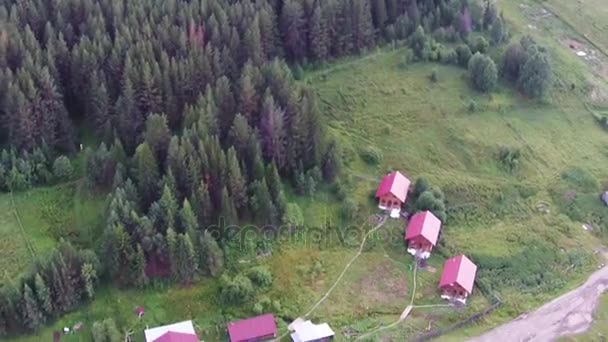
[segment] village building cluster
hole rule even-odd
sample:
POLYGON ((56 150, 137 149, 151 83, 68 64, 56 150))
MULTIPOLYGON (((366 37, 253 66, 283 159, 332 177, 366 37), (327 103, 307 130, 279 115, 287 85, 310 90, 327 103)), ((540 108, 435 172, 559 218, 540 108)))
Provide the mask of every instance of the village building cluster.
MULTIPOLYGON (((439 285, 441 297, 450 301, 465 304, 467 299, 472 293, 477 270, 477 266, 468 258, 464 255, 458 255, 445 261, 439 285)), ((430 257, 432 250, 438 245, 442 223, 432 212, 427 210, 416 213, 409 217, 404 239, 407 246, 407 252, 413 255, 417 261, 423 261, 430 257)), ((402 209, 409 192, 410 180, 399 171, 393 171, 383 177, 376 192, 376 197, 378 201, 378 208, 385 211, 393 218, 407 217, 408 213, 403 213, 402 209)))
MULTIPOLYGON (((408 196, 411 181, 399 171, 394 171, 387 174, 382 178, 375 195, 378 201, 378 207, 393 218, 405 217, 408 221, 404 238, 408 253, 414 256, 419 264, 429 258, 440 239, 442 223, 431 211, 422 211, 409 215, 402 211, 408 196)), ((442 298, 454 302, 465 304, 468 297, 472 294, 477 270, 477 266, 465 255, 458 255, 445 261, 438 287, 442 298)), ((276 340, 278 331, 275 318, 271 313, 228 323, 227 334, 230 342, 258 342, 276 340)), ((145 336, 146 342, 200 342, 191 320, 177 323, 145 330, 145 336)), ((333 340, 335 333, 327 323, 315 324, 308 320, 298 318, 288 326, 289 334, 293 342, 328 342, 333 340)), ((144 315, 142 308, 138 316, 144 315)))

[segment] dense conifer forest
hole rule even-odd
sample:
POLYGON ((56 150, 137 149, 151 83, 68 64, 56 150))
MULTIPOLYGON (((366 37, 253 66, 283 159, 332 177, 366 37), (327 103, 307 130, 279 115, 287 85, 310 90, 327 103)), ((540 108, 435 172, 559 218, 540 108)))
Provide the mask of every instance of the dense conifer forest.
MULTIPOLYGON (((0 147, 0 188, 10 192, 63 178, 70 163, 60 156, 79 152, 84 132, 94 130, 99 146, 86 148, 86 180, 91 187, 110 192, 104 232, 95 251, 81 250, 63 241, 52 257, 40 262, 19 281, 7 281, 0 292, 0 335, 34 330, 94 296, 94 286, 104 280, 120 286, 144 286, 153 278, 169 278, 188 285, 200 275, 217 276, 239 248, 230 228, 244 222, 274 230, 290 216, 283 188, 286 183, 300 194, 313 193, 321 182, 333 183, 341 171, 341 150, 324 129, 314 92, 297 81, 303 70, 339 57, 362 53, 383 44, 417 35, 411 44, 421 59, 429 50, 423 32, 454 37, 464 36, 484 21, 483 8, 466 0, 165 0, 0 0, 0 147)), ((496 20, 496 13, 489 13, 490 20, 496 20)), ((455 64, 461 56, 453 54, 455 64)))

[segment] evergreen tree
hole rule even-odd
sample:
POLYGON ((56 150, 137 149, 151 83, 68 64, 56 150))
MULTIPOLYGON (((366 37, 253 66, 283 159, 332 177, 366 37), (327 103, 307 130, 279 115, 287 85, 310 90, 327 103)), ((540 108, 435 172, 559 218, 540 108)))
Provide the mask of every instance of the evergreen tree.
POLYGON ((520 76, 518 82, 520 88, 524 94, 536 98, 542 98, 548 93, 553 83, 553 74, 549 58, 546 52, 537 46, 533 46, 528 49, 528 56, 521 69, 520 76))
POLYGON ((342 158, 340 149, 336 142, 332 142, 329 146, 327 150, 323 159, 323 163, 322 168, 323 178, 328 182, 333 182, 341 172, 342 168, 342 158))
POLYGON ((138 244, 135 252, 132 256, 129 267, 129 283, 137 287, 143 287, 147 282, 147 277, 145 273, 145 258, 144 253, 142 247, 138 244))
POLYGON ((192 243, 188 234, 178 234, 177 239, 176 259, 177 268, 175 272, 177 280, 185 284, 191 283, 198 269, 196 257, 192 243))
POLYGON ((224 187, 221 193, 221 204, 220 219, 222 220, 221 224, 223 223, 224 227, 227 227, 238 224, 237 210, 235 207, 234 202, 230 195, 225 187, 224 187))
POLYGON ((498 18, 494 22, 492 26, 490 34, 491 38, 491 43, 494 45, 499 45, 505 40, 506 36, 505 28, 502 19, 498 18))
POLYGON ((219 121, 220 133, 225 134, 227 133, 233 121, 235 114, 235 98, 232 92, 231 87, 230 80, 225 76, 221 76, 217 81, 215 85, 215 91, 214 93, 220 113, 219 121))
POLYGON ((142 207, 147 208, 156 198, 158 194, 158 188, 160 179, 158 163, 150 147, 147 143, 142 143, 137 148, 135 155, 135 162, 137 170, 137 177, 139 193, 142 203, 142 207))
POLYGON ((310 47, 310 54, 313 59, 321 61, 325 60, 328 56, 328 44, 327 29, 324 22, 323 17, 322 9, 320 1, 316 1, 313 13, 309 20, 309 32, 308 43, 310 47))
POLYGON ((32 290, 28 284, 24 284, 23 291, 23 323, 26 328, 31 331, 37 330, 40 326, 44 324, 45 320, 44 315, 37 302, 32 290))
POLYGON ((250 199, 251 207, 256 219, 260 223, 272 223, 275 219, 277 214, 277 210, 273 204, 269 190, 265 180, 263 179, 260 181, 254 181, 251 186, 252 195, 250 199))
POLYGON ((292 60, 297 61, 303 59, 306 46, 304 18, 303 8, 298 0, 286 0, 283 4, 280 20, 280 29, 283 39, 283 41, 287 55, 292 60))
POLYGON ((180 225, 179 225, 181 233, 187 233, 194 238, 199 230, 199 225, 198 220, 194 212, 188 199, 184 199, 182 207, 180 211, 179 218, 180 225))
POLYGON ((161 162, 165 161, 167 155, 167 151, 171 137, 171 133, 168 126, 167 118, 165 115, 153 114, 147 117, 145 126, 144 139, 149 146, 154 151, 157 161, 161 162))
POLYGON ((224 261, 224 256, 222 251, 217 242, 209 232, 210 231, 205 231, 203 235, 200 238, 201 247, 200 258, 200 264, 204 266, 206 273, 214 277, 218 276, 223 269, 224 261))
POLYGON ((54 309, 52 304, 51 295, 50 291, 40 274, 35 274, 35 286, 37 302, 39 306, 43 311, 44 315, 47 317, 52 317, 54 314, 54 309))
POLYGON ((238 160, 236 151, 234 148, 230 148, 227 153, 227 185, 229 192, 229 194, 234 201, 234 205, 237 210, 241 210, 245 208, 247 204, 246 181, 242 174, 240 166, 238 160))
POLYGON ((135 92, 129 78, 124 78, 122 93, 115 105, 115 110, 118 114, 118 125, 120 132, 121 139, 123 142, 127 151, 130 152, 134 151, 137 145, 139 139, 138 137, 143 128, 144 120, 135 101, 135 92))
POLYGON ((97 273, 92 263, 85 263, 82 265, 81 276, 84 283, 84 293, 88 299, 93 299, 95 293, 94 286, 97 279, 97 273))
POLYGON ((161 232, 165 232, 169 228, 175 230, 176 226, 176 221, 178 213, 178 205, 175 197, 168 186, 164 186, 162 195, 159 201, 160 217, 157 217, 157 228, 159 228, 161 232))

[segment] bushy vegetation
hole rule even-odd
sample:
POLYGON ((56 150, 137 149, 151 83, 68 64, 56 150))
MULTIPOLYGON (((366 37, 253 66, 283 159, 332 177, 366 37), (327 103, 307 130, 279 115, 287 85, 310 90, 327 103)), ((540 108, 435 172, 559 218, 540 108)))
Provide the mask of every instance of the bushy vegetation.
POLYGON ((377 149, 371 146, 366 146, 368 147, 363 148, 360 153, 361 158, 368 164, 372 165, 376 165, 381 161, 382 157, 382 153, 377 149))
POLYGON ((513 172, 517 170, 520 164, 520 160, 521 154, 520 149, 506 146, 504 146, 499 149, 498 156, 499 161, 501 165, 505 170, 509 172, 513 172))
POLYGON ((100 321, 93 323, 92 329, 93 342, 119 342, 124 338, 118 329, 114 320, 110 318, 100 321))
POLYGON ((41 148, 35 148, 30 152, 17 153, 14 149, 0 151, 0 191, 21 191, 29 189, 34 186, 51 184, 56 180, 64 180, 59 176, 65 176, 65 171, 71 176, 73 172, 70 161, 64 156, 59 156, 53 163, 53 153, 43 144, 41 148), (60 159, 59 166, 61 175, 55 174, 55 162, 60 159))
POLYGON ((498 77, 498 72, 494 61, 489 57, 478 52, 471 57, 468 66, 469 74, 471 82, 474 88, 480 91, 485 92, 491 91, 495 87, 498 77))
POLYGON ((445 203, 445 196, 439 187, 431 185, 425 177, 420 177, 415 181, 413 190, 408 199, 407 206, 412 213, 429 210, 438 218, 445 223, 447 218, 447 213, 445 203))
POLYGON ((546 49, 538 44, 529 36, 523 36, 519 43, 512 43, 507 49, 503 57, 503 62, 502 71, 506 79, 513 83, 526 95, 535 98, 543 98, 550 90, 552 86, 554 77, 548 53, 546 49))

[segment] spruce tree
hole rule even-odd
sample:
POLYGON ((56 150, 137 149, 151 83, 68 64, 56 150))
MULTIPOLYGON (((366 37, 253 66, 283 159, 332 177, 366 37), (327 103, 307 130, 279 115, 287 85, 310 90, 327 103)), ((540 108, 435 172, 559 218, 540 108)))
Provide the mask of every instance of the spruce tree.
POLYGON ((204 264, 204 268, 207 274, 211 276, 215 277, 219 275, 223 269, 224 261, 224 257, 222 249, 219 246, 217 242, 213 237, 209 231, 205 231, 203 235, 200 237, 201 241, 200 240, 201 245, 200 260, 201 268, 204 264))
POLYGON ((143 208, 147 208, 158 196, 158 189, 160 177, 159 172, 159 167, 156 159, 150 147, 147 143, 142 143, 137 148, 135 155, 135 162, 137 170, 137 180, 139 192, 141 199, 143 208))
POLYGON ((167 117, 164 115, 154 113, 147 118, 145 126, 144 139, 154 152, 157 160, 161 163, 165 161, 168 147, 171 137, 171 133, 168 126, 167 117))
POLYGON ((306 46, 304 18, 303 8, 298 0, 286 0, 283 4, 280 19, 280 29, 287 56, 293 61, 298 61, 303 58, 306 46))
POLYGON ((221 202, 220 221, 221 219, 220 226, 227 227, 238 224, 237 210, 234 204, 234 200, 232 198, 229 194, 225 186, 221 193, 221 202))
POLYGON ((234 202, 235 208, 238 210, 244 209, 247 205, 246 182, 242 174, 237 155, 236 150, 231 147, 227 153, 227 175, 228 187, 229 193, 234 202))
POLYGON ((143 287, 147 282, 147 277, 145 273, 145 258, 144 253, 142 247, 138 244, 135 252, 132 256, 129 267, 129 283, 137 287, 143 287))
POLYGON ((37 302, 39 306, 43 311, 46 317, 53 317, 54 313, 54 309, 52 304, 51 295, 50 291, 40 274, 35 274, 35 286, 37 302))
POLYGON ((187 233, 194 238, 200 229, 199 230, 199 225, 198 220, 194 212, 188 199, 184 199, 182 207, 180 211, 179 218, 179 222, 180 222, 179 226, 181 233, 187 233))
POLYGON ((309 20, 309 36, 308 43, 310 47, 310 54, 313 59, 323 61, 328 57, 328 45, 327 28, 324 22, 321 4, 321 1, 316 1, 313 13, 309 20))
POLYGON ((194 276, 198 270, 198 266, 193 246, 189 235, 187 234, 179 234, 177 237, 177 248, 176 252, 177 264, 176 277, 178 281, 184 284, 188 284, 192 282, 194 276))
POLYGON ((31 331, 34 331, 44 324, 45 318, 43 313, 37 302, 32 290, 28 284, 24 284, 23 291, 23 323, 26 328, 31 331))

